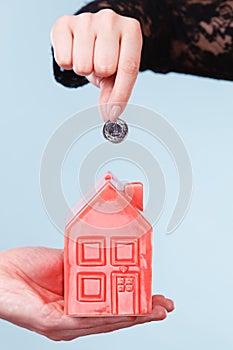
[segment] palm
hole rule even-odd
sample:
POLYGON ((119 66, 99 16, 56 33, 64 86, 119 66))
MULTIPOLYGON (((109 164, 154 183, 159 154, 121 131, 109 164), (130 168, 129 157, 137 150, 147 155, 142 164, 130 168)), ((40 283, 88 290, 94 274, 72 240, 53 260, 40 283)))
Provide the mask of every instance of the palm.
POLYGON ((151 315, 137 317, 133 316, 127 317, 114 317, 78 318, 80 317, 73 318, 65 316, 63 312, 64 297, 63 294, 63 252, 62 250, 39 247, 28 247, 9 250, 0 254, 0 291, 1 317, 13 323, 37 332, 55 340, 70 340, 80 336, 97 333, 107 332, 154 320, 160 320, 166 318, 166 311, 172 311, 174 307, 172 301, 159 295, 153 297, 153 311, 151 315))

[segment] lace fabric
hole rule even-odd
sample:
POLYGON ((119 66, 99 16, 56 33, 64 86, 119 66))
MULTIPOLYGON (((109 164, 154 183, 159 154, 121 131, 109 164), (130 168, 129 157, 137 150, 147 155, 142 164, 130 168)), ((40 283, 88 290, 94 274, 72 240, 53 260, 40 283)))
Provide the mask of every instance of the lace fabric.
POLYGON ((225 1, 219 0, 215 1, 205 0, 173 1, 169 0, 170 4, 172 23, 172 37, 170 51, 170 67, 171 71, 187 73, 221 79, 229 80, 233 80, 233 68, 232 64, 233 58, 233 1, 225 1))
MULTIPOLYGON (((136 19, 140 22, 143 36, 143 44, 140 67, 140 72, 149 69, 158 73, 176 72, 192 74, 221 79, 233 80, 233 69, 232 65, 233 57, 233 1, 209 0, 130 0, 126 1, 118 0, 99 0, 87 4, 78 11, 76 15, 85 12, 97 13, 100 9, 109 8, 121 15, 131 17, 136 19)), ((54 75, 56 80, 63 85, 70 87, 76 87, 84 85, 89 82, 85 77, 77 75, 72 71, 61 70, 53 58, 54 75)))

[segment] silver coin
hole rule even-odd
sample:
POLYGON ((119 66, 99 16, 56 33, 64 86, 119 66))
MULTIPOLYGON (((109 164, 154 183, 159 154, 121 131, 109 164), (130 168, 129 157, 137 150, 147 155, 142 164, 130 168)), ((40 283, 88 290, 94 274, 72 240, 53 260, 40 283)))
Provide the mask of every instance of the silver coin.
POLYGON ((104 125, 103 130, 103 134, 106 139, 113 143, 119 143, 123 141, 127 135, 128 133, 128 127, 126 123, 126 122, 119 118, 115 120, 117 121, 111 122, 109 119, 104 125))

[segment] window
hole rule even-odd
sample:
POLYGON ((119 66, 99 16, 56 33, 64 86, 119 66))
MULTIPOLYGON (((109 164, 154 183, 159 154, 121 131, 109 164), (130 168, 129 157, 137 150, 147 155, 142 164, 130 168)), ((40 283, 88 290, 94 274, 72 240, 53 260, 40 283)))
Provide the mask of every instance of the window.
POLYGON ((77 300, 83 302, 88 302, 93 301, 97 302, 101 301, 104 302, 106 298, 106 277, 104 273, 96 273, 82 272, 77 274, 77 300))
POLYGON ((113 266, 116 265, 137 265, 138 263, 138 239, 134 237, 115 237, 111 239, 111 253, 112 251, 111 258, 111 263, 113 266))
POLYGON ((105 238, 103 237, 80 237, 79 239, 78 237, 76 248, 77 246, 77 265, 84 266, 102 266, 106 264, 105 247, 105 238))

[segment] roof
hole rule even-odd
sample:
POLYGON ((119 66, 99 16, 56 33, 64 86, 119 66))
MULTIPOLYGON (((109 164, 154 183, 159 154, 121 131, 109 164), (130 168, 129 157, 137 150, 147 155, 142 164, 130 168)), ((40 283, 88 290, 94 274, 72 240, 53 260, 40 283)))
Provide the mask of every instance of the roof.
POLYGON ((125 234, 131 232, 135 235, 137 233, 141 235, 151 229, 151 226, 138 209, 130 203, 131 198, 126 195, 124 191, 124 185, 110 172, 108 172, 96 182, 94 187, 85 194, 71 210, 69 214, 66 229, 66 234, 73 237, 81 233, 85 235, 85 233, 89 235, 93 232, 93 235, 104 235, 111 230, 111 232, 116 231, 116 234, 125 234))

